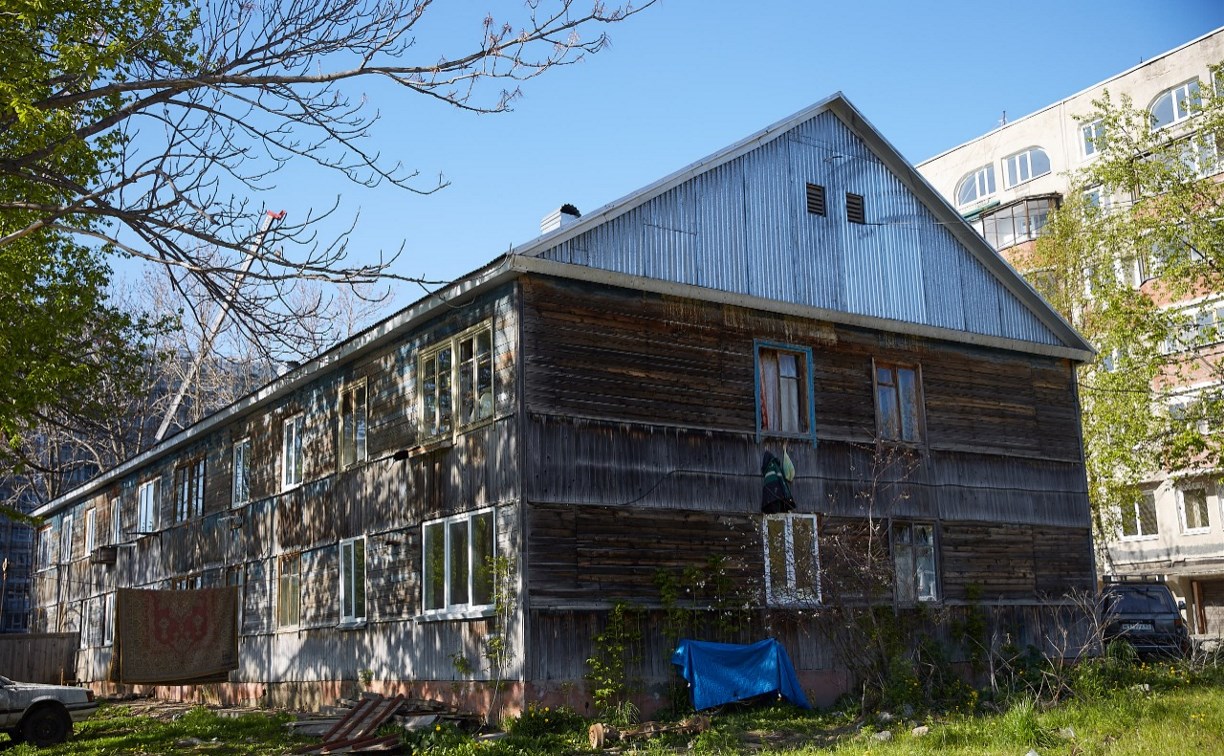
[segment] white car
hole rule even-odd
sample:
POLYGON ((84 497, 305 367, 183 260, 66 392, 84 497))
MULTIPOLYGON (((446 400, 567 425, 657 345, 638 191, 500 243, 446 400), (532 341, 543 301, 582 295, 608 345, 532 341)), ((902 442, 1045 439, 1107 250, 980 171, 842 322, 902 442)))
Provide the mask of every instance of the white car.
POLYGON ((7 732, 15 742, 29 742, 40 747, 65 742, 71 733, 73 723, 84 719, 94 712, 98 705, 91 690, 76 687, 15 682, 0 675, 0 731, 7 732))

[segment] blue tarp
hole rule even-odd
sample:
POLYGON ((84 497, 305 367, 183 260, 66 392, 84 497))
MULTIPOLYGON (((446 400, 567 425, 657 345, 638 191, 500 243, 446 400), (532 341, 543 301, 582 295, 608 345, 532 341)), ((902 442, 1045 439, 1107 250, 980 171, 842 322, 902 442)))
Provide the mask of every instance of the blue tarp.
POLYGON ((672 658, 672 663, 680 668, 681 674, 691 687, 693 706, 697 711, 722 704, 770 693, 777 693, 789 701, 803 708, 811 708, 799 683, 793 666, 785 649, 774 639, 767 639, 747 645, 681 640, 672 658))

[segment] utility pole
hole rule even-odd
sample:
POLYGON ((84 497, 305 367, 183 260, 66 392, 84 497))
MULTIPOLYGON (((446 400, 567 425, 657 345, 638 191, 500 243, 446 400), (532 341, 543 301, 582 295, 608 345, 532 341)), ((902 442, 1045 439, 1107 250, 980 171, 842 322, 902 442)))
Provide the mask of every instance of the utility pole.
POLYGON ((273 222, 281 220, 286 216, 286 211, 282 210, 278 212, 267 211, 240 271, 235 278, 228 298, 223 301, 220 309, 203 334, 203 339, 198 352, 172 400, 154 437, 154 443, 163 439, 186 393, 211 349, 212 344, 236 296, 243 279, 254 261, 273 222))

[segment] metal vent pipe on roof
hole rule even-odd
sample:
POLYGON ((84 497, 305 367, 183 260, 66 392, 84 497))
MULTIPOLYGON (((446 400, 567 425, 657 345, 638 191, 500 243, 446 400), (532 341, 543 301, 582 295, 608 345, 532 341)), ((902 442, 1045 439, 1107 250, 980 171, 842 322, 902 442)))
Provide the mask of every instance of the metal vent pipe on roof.
POLYGON ((578 209, 572 204, 567 203, 543 218, 541 222, 541 233, 548 233, 564 227, 577 220, 581 215, 578 209))

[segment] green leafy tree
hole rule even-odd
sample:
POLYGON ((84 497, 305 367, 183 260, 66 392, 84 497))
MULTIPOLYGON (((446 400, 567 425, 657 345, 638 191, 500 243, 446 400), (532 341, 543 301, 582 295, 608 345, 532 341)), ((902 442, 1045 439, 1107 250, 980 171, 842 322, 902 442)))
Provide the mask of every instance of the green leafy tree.
POLYGON ((1094 362, 1082 368, 1080 379, 1084 439, 1091 500, 1103 540, 1116 531, 1115 511, 1133 512, 1142 483, 1160 471, 1188 471, 1218 467, 1224 450, 1224 436, 1209 431, 1224 426, 1224 319, 1201 300, 1224 290, 1224 222, 1224 96, 1209 82, 1199 82, 1183 91, 1177 106, 1190 116, 1171 126, 1156 127, 1152 115, 1124 98, 1116 101, 1106 93, 1081 120, 1100 123, 1095 141, 1098 158, 1073 176, 1072 190, 1028 255, 1015 261, 1043 293, 1100 351, 1094 362))

